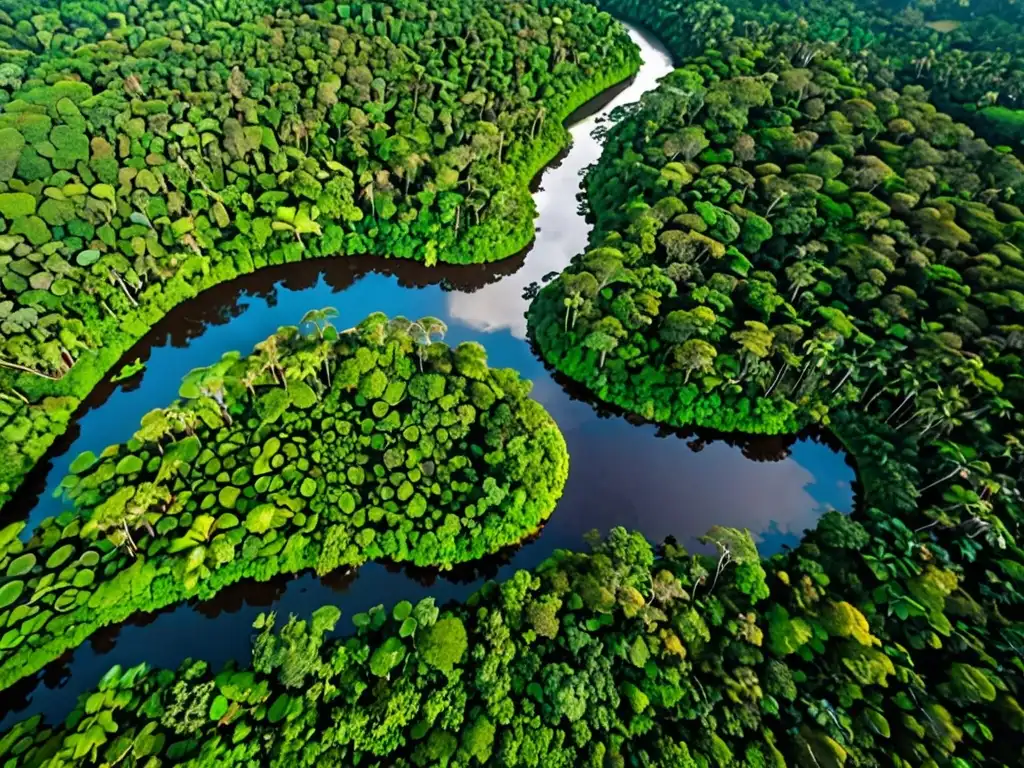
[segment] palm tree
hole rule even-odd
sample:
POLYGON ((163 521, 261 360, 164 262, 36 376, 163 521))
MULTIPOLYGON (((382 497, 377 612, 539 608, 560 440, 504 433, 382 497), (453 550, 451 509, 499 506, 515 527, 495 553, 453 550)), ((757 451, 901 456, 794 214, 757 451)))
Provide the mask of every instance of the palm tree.
MULTIPOLYGON (((871 375, 863 385, 860 395, 861 400, 866 395, 877 379, 885 373, 888 368, 888 359, 882 354, 877 354, 877 345, 872 348, 871 354, 867 358, 860 366, 861 371, 872 371, 871 375)), ((882 390, 879 391, 868 403, 872 402, 882 390)))
POLYGON ((764 324, 758 321, 748 321, 744 322, 745 329, 730 333, 730 338, 738 343, 742 351, 743 366, 739 374, 739 380, 744 380, 753 362, 765 359, 770 353, 774 336, 773 332, 764 324))
POLYGON ((132 529, 144 527, 151 537, 156 538, 156 533, 152 526, 151 518, 155 515, 154 508, 159 506, 161 511, 165 509, 172 498, 170 491, 165 487, 151 482, 144 482, 138 486, 133 497, 125 506, 125 510, 128 526, 132 529))
POLYGON ((925 434, 933 429, 938 429, 939 434, 947 434, 963 423, 960 414, 968 407, 969 403, 962 395, 958 386, 954 385, 949 387, 938 386, 928 392, 922 394, 919 400, 923 403, 915 412, 896 428, 900 429, 919 417, 925 417, 928 421, 918 434, 918 438, 923 438, 925 434))
POLYGON ((399 169, 404 179, 404 195, 408 196, 411 182, 414 181, 419 170, 428 160, 428 156, 415 152, 410 152, 401 159, 401 163, 399 169))
POLYGON ((413 339, 417 346, 417 354, 421 373, 423 369, 423 361, 425 349, 433 343, 433 335, 439 334, 439 342, 443 340, 447 330, 446 324, 437 318, 431 316, 427 316, 409 324, 405 329, 406 333, 413 339))
POLYGON ((581 293, 577 291, 566 297, 563 301, 566 311, 564 321, 564 332, 567 333, 570 327, 570 312, 572 312, 572 327, 575 327, 578 312, 584 303, 584 299, 581 293))
POLYGON ((813 259, 804 259, 791 264, 785 271, 786 276, 793 288, 789 299, 790 303, 795 303, 801 291, 817 283, 817 272, 823 268, 823 263, 813 259))
POLYGON ((108 273, 110 284, 119 286, 124 294, 132 305, 137 308, 139 305, 133 294, 131 292, 119 272, 111 267, 108 267, 108 273))
POLYGON ((921 384, 915 375, 915 371, 907 367, 900 370, 899 375, 899 382, 900 390, 907 393, 897 406, 891 411, 884 421, 887 425, 892 419, 910 400, 916 396, 921 384))
POLYGON ((190 409, 171 407, 166 410, 167 418, 180 430, 191 436, 195 436, 195 430, 199 422, 199 418, 197 413, 190 409))
POLYGON ((42 378, 48 379, 52 381, 59 381, 60 377, 41 372, 26 366, 0 359, 0 367, 3 367, 23 372, 42 378))
POLYGON ((783 362, 774 380, 765 392, 765 397, 769 397, 778 384, 783 380, 790 369, 800 364, 803 359, 785 344, 776 344, 774 348, 782 358, 783 362))
POLYGON ((315 326, 317 330, 320 340, 324 338, 324 333, 326 328, 332 325, 330 321, 338 317, 339 313, 336 308, 328 306, 320 309, 311 309, 304 314, 300 322, 301 326, 311 324, 315 326))
POLYGON ((375 191, 387 192, 393 188, 390 182, 390 172, 386 169, 378 169, 376 172, 366 171, 360 175, 360 184, 363 185, 360 193, 361 197, 370 201, 372 213, 375 219, 377 218, 375 191))
POLYGON ((471 192, 467 199, 467 202, 473 212, 475 225, 480 223, 480 213, 487 205, 490 199, 489 192, 485 189, 481 187, 471 192))
POLYGON ((690 376, 696 371, 702 374, 710 373, 714 367, 714 361, 717 355, 717 351, 714 346, 701 339, 689 339, 680 346, 673 348, 677 350, 675 357, 676 362, 682 366, 685 371, 684 384, 689 383, 690 376))
POLYGON ((800 375, 791 390, 791 394, 799 392, 805 376, 809 371, 821 369, 835 350, 837 339, 836 335, 827 331, 816 335, 804 342, 803 346, 805 363, 800 375))
POLYGON ((316 353, 321 360, 325 375, 327 387, 331 388, 330 360, 334 357, 334 344, 330 341, 325 339, 316 347, 316 353))
POLYGON ((173 433, 173 423, 164 409, 154 409, 143 416, 140 423, 140 428, 134 433, 133 438, 143 445, 150 443, 155 444, 160 454, 165 452, 161 440, 173 433))
POLYGON ((305 145, 303 151, 307 155, 309 151, 309 137, 310 133, 308 128, 303 120, 296 116, 292 119, 291 126, 292 132, 295 138, 297 148, 300 140, 304 140, 305 145))
POLYGON ((240 382, 250 394, 255 401, 256 396, 255 387, 262 375, 262 372, 254 368, 248 368, 243 376, 241 377, 240 382))
POLYGON ((304 382, 311 378, 315 379, 318 387, 322 387, 318 375, 323 364, 323 360, 320 345, 309 349, 304 349, 289 356, 285 362, 285 369, 284 373, 286 381, 290 379, 304 382))
POLYGON ((230 377, 228 372, 233 364, 238 360, 238 353, 227 353, 221 361, 213 365, 194 369, 186 375, 179 390, 179 394, 182 398, 195 400, 200 404, 209 405, 209 401, 213 402, 219 411, 221 417, 228 425, 232 424, 232 419, 227 407, 226 396, 230 377))
POLYGON ((936 59, 936 54, 934 49, 929 49, 928 53, 912 61, 912 63, 916 65, 916 78, 920 78, 923 71, 930 70, 936 59))
POLYGON ((538 122, 540 127, 542 130, 547 109, 541 105, 538 110, 531 126, 530 135, 532 141, 535 137, 535 133, 538 127, 538 122))
POLYGON ((223 418, 229 426, 233 424, 232 418, 228 410, 226 400, 226 381, 224 376, 218 375, 211 375, 203 378, 199 385, 202 394, 215 402, 223 418))
POLYGON ((279 373, 281 370, 279 340, 278 334, 275 334, 256 344, 255 348, 258 352, 262 361, 261 371, 270 370, 276 382, 281 383, 287 388, 287 379, 283 381, 279 373))
POLYGON ((93 509, 90 519, 82 528, 83 537, 96 530, 107 535, 118 547, 125 546, 134 558, 139 550, 130 531, 145 526, 151 535, 156 535, 148 519, 150 509, 155 505, 169 502, 171 497, 169 491, 163 486, 148 482, 136 488, 132 486, 124 486, 93 509))
POLYGON ((834 395, 839 391, 858 367, 860 352, 854 352, 852 353, 840 353, 839 357, 842 364, 847 366, 846 371, 839 381, 831 391, 831 394, 834 395))
POLYGON ((603 368, 607 353, 614 350, 618 345, 618 340, 609 333, 598 330, 592 332, 585 337, 583 341, 583 345, 600 353, 599 364, 599 368, 603 368))
POLYGON ((345 136, 350 142, 353 153, 358 157, 364 157, 369 154, 366 146, 371 125, 364 111, 358 108, 354 108, 349 111, 348 117, 344 122, 346 132, 345 136))

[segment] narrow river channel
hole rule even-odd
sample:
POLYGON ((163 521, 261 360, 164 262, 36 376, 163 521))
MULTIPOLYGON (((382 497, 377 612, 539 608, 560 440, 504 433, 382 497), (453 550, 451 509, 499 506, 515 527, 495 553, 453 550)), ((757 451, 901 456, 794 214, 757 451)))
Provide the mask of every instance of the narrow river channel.
POLYGON ((448 342, 477 340, 487 348, 491 365, 513 367, 534 382, 534 395, 559 423, 568 445, 572 470, 563 497, 546 527, 520 548, 455 572, 437 574, 375 564, 320 580, 311 575, 261 584, 240 584, 206 603, 187 604, 97 633, 91 640, 39 674, 4 692, 1 728, 38 712, 54 723, 70 712, 76 696, 93 686, 112 664, 175 667, 186 657, 204 658, 216 667, 231 658, 248 659, 251 622, 261 610, 305 614, 325 603, 336 603, 349 616, 378 604, 433 595, 439 603, 466 598, 488 578, 504 579, 516 569, 534 567, 558 548, 582 548, 584 532, 620 525, 641 531, 655 543, 671 536, 689 546, 713 524, 750 528, 765 555, 793 542, 827 509, 852 510, 854 472, 842 454, 817 439, 750 438, 724 441, 707 435, 668 433, 597 410, 545 370, 526 341, 524 288, 563 268, 586 246, 590 227, 577 209, 581 173, 601 155, 601 138, 592 134, 617 107, 636 101, 672 68, 669 54, 647 31, 629 28, 645 62, 634 81, 589 105, 592 114, 572 125, 573 148, 544 173, 535 196, 539 212, 536 241, 528 253, 497 264, 460 268, 430 268, 393 261, 348 258, 272 268, 216 288, 170 314, 125 359, 143 358, 148 367, 142 376, 119 386, 99 386, 74 427, 9 508, 30 520, 30 527, 62 509, 53 493, 75 455, 129 438, 144 413, 174 400, 181 377, 191 368, 211 362, 230 349, 246 352, 281 325, 295 324, 308 308, 336 306, 340 328, 354 324, 374 310, 414 318, 431 314, 449 323, 448 342))

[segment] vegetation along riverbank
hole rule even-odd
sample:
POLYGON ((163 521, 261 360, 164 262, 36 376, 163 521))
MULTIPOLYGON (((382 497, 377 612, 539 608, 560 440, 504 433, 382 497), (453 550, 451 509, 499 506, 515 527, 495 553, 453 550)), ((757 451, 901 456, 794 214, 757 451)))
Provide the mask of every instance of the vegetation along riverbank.
POLYGON ((1003 0, 939 0, 935 2, 893 2, 889 0, 734 0, 723 2, 668 3, 639 0, 601 0, 597 4, 619 17, 654 29, 679 58, 696 55, 721 44, 730 35, 744 36, 758 41, 799 45, 805 54, 838 48, 886 84, 898 88, 916 84, 928 89, 935 105, 967 124, 991 142, 1020 148, 1024 138, 1024 9, 1016 3, 1003 0))
POLYGON ((494 5, 475 0, 444 5, 249 3, 194 4, 178 16, 165 13, 166 3, 112 3, 107 17, 91 9, 52 2, 7 9, 7 61, 0 84, 0 222, 0 505, 5 501, 73 416, 79 402, 164 312, 211 286, 263 266, 319 257, 367 253, 426 262, 471 263, 505 258, 530 244, 535 210, 527 186, 569 140, 561 121, 582 104, 637 71, 638 55, 625 30, 591 5, 576 1, 494 5))
POLYGON ((303 337, 295 326, 281 329, 245 358, 230 352, 214 365, 193 371, 182 383, 182 400, 147 414, 131 441, 77 457, 61 486, 72 509, 42 523, 25 543, 19 537, 21 522, 3 529, 0 559, 0 689, 43 667, 101 627, 193 597, 208 598, 230 583, 314 569, 320 574, 375 559, 446 568, 493 554, 530 536, 551 514, 568 475, 568 456, 559 429, 541 406, 527 396, 531 385, 509 369, 489 369, 483 347, 468 342, 452 349, 442 342, 444 325, 430 317, 416 321, 375 315, 340 335, 330 323, 330 309, 307 315, 316 330, 303 337))
MULTIPOLYGON (((840 536, 824 520, 793 554, 773 559, 771 598, 759 608, 773 652, 797 670, 794 704, 779 711, 786 728, 801 734, 786 756, 803 764, 871 764, 889 753, 907 761, 1018 763, 1021 729, 1020 607, 1024 557, 1016 541, 1020 524, 1019 297, 1024 226, 1019 193, 1024 167, 1008 147, 994 147, 934 107, 920 86, 897 90, 838 46, 809 47, 797 39, 736 38, 725 25, 714 50, 680 58, 681 67, 610 132, 605 154, 584 181, 595 226, 590 249, 539 294, 530 311, 530 328, 544 357, 599 397, 659 423, 785 433, 811 421, 828 424, 853 453, 865 491, 862 506, 840 536), (862 625, 880 640, 838 651, 821 644, 828 600, 843 600, 865 617, 862 625), (821 665, 814 672, 794 659, 821 665)), ((643 13, 665 17, 671 3, 643 13)))

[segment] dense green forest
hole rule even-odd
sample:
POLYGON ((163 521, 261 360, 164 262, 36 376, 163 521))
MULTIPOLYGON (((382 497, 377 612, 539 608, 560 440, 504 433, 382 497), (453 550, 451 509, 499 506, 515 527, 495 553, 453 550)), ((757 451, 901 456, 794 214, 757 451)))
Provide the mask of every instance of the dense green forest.
POLYGON ((78 403, 127 349, 170 308, 216 283, 259 268, 313 257, 367 253, 422 261, 464 263, 504 259, 532 240, 534 208, 527 186, 533 175, 563 147, 568 137, 561 122, 573 109, 638 68, 636 48, 610 16, 578 0, 494 4, 471 0, 447 4, 168 2, 63 3, 50 0, 42 3, 0 2, 0 387, 0 504, 66 426, 78 403))
POLYGON ((878 392, 922 397, 905 413, 939 435, 955 425, 941 419, 948 405, 957 411, 999 395, 1018 361, 1003 354, 1021 312, 1024 216, 1017 204, 1024 182, 1024 165, 1011 154, 993 148, 926 102, 921 88, 875 89, 839 58, 799 59, 799 51, 733 38, 723 53, 696 57, 646 97, 635 114, 612 130, 605 158, 585 181, 596 224, 591 249, 542 293, 530 311, 535 335, 548 360, 603 398, 657 421, 751 431, 791 431, 801 419, 825 420, 829 403, 858 399, 869 384, 878 392))
MULTIPOLYGON (((747 728, 761 719, 759 698, 786 700, 794 681, 781 663, 764 693, 744 665, 761 656, 762 632, 753 621, 753 607, 768 592, 750 535, 727 529, 712 530, 710 538, 733 553, 734 565, 715 585, 701 583, 715 563, 672 548, 657 558, 643 537, 618 529, 590 555, 561 552, 534 575, 522 571, 500 586, 492 584, 466 604, 442 611, 429 599, 353 616, 356 634, 344 640, 324 641, 339 619, 339 609, 325 606, 307 620, 290 619, 283 626, 271 615, 259 618, 251 668, 211 670, 202 662, 187 662, 176 675, 143 669, 113 670, 70 718, 67 730, 53 732, 30 720, 11 731, 0 747, 0 757, 12 757, 8 765, 145 764, 159 754, 175 765, 378 766, 434 766, 490 764, 555 767, 623 765, 674 766, 694 765, 692 754, 726 757, 747 728), (736 733, 706 729, 700 741, 691 741, 679 726, 695 717, 718 718, 736 733)), ((856 610, 842 604, 833 607, 829 626, 839 642, 875 643, 856 610)), ((780 758, 771 730, 756 730, 738 755, 770 764, 780 758)))
POLYGON ((890 0, 827 2, 801 0, 780 4, 760 0, 731 4, 737 28, 758 36, 776 36, 781 28, 795 30, 811 44, 834 42, 865 60, 868 68, 895 86, 921 85, 931 91, 933 103, 965 122, 990 140, 1019 147, 1024 137, 1024 10, 1019 4, 1005 0, 986 0, 901 3, 890 0))
MULTIPOLYGON (((537 295, 528 315, 533 340, 546 361, 604 401, 658 424, 786 434, 813 422, 830 428, 856 460, 862 491, 854 514, 826 513, 796 548, 762 560, 748 532, 715 526, 698 554, 618 529, 592 539, 589 554, 560 551, 536 569, 487 586, 463 604, 400 603, 341 620, 333 605, 305 617, 258 619, 251 663, 216 668, 192 659, 175 671, 114 668, 61 725, 29 718, 0 737, 0 764, 13 766, 447 766, 775 768, 997 768, 1024 764, 1024 555, 1020 539, 1024 324, 1024 164, 981 123, 959 120, 1016 98, 1016 35, 986 18, 1017 28, 1017 6, 985 0, 911 5, 601 0, 604 11, 648 24, 671 47, 680 68, 620 117, 583 184, 594 228, 589 249, 537 295), (944 81, 940 62, 959 55, 964 83, 944 81), (988 50, 1001 93, 980 98, 996 81, 979 71, 988 50), (935 62, 918 66, 919 44, 935 47, 935 62)), ((133 440, 102 456, 84 455, 62 487, 76 509, 23 544, 15 527, 5 530, 0 648, 31 660, 33 622, 59 633, 42 602, 90 618, 91 597, 131 570, 164 569, 137 605, 163 604, 217 587, 220 573, 243 577, 386 557, 449 564, 508 543, 547 516, 564 480, 568 461, 557 429, 512 372, 488 371, 480 347, 434 344, 444 325, 371 316, 359 329, 338 332, 325 309, 309 314, 310 335, 285 328, 247 359, 232 355, 185 378, 180 403, 147 416, 133 440)), ((614 24, 597 37, 621 38, 614 24)))
POLYGON ((786 761, 807 765, 1020 764, 1024 719, 1021 706, 1024 556, 1016 541, 1020 523, 1020 332, 1024 215, 1018 206, 1024 167, 1007 147, 993 147, 933 106, 920 85, 894 90, 838 47, 810 49, 801 41, 736 38, 726 29, 716 47, 681 60, 682 66, 611 129, 603 158, 584 182, 595 226, 590 247, 531 306, 531 330, 544 357, 598 396, 655 422, 783 433, 813 421, 829 424, 856 459, 865 492, 853 520, 838 532, 826 518, 793 553, 771 561, 770 598, 758 608, 769 649, 793 670, 793 701, 778 711, 787 730, 811 741, 786 747, 786 761), (867 654, 855 645, 829 650, 822 623, 829 599, 856 606, 880 644, 867 654))
POLYGON ((5 687, 75 647, 99 627, 196 596, 209 597, 228 584, 314 568, 319 575, 374 559, 446 568, 498 552, 533 534, 552 512, 568 475, 568 455, 558 427, 541 406, 527 397, 531 386, 510 369, 490 369, 482 346, 467 342, 453 349, 443 343, 444 325, 431 317, 416 321, 373 315, 354 328, 337 333, 329 309, 311 311, 306 318, 317 330, 303 337, 295 326, 280 329, 245 358, 234 352, 184 378, 178 403, 147 413, 130 442, 77 456, 61 486, 71 510, 44 521, 25 543, 18 536, 25 523, 12 523, 0 533, 0 628, 0 687, 5 687))
POLYGON ((803 55, 810 56, 836 45, 861 62, 881 84, 897 87, 919 84, 930 90, 934 103, 994 142, 1020 146, 1024 132, 1024 7, 1012 0, 914 0, 905 3, 888 0, 739 0, 683 2, 646 2, 642 0, 602 0, 598 4, 624 19, 632 19, 653 29, 681 56, 697 55, 734 34, 765 42, 798 42, 803 55))

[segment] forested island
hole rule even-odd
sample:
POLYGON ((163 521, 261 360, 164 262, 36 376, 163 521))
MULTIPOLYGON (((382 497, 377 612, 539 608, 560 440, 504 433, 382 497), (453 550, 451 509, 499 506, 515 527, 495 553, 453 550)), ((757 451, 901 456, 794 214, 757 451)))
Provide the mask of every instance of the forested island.
POLYGON ((78 645, 97 628, 195 596, 208 597, 232 583, 313 569, 320 575, 375 559, 447 568, 492 554, 533 534, 553 510, 568 473, 568 457, 558 428, 541 406, 527 397, 531 386, 511 370, 488 368, 484 349, 473 343, 447 347, 439 320, 372 317, 338 334, 328 309, 311 311, 306 319, 317 331, 304 337, 295 326, 281 329, 245 358, 235 352, 185 378, 178 403, 148 413, 129 442, 77 456, 61 487, 74 510, 44 521, 24 544, 18 536, 23 524, 13 523, 0 532, 1 609, 0 687, 6 687, 78 645))
POLYGON ((451 6, 226 2, 186 4, 180 15, 165 13, 166 2, 85 4, 47 1, 38 6, 13 1, 0 18, 7 54, 0 79, 0 220, 0 387, 0 505, 68 424, 79 403, 127 349, 172 307, 219 283, 256 269, 311 258, 369 253, 424 262, 469 263, 502 259, 519 251, 532 240, 534 209, 528 186, 532 178, 567 143, 562 121, 578 106, 636 71, 636 48, 609 15, 577 0, 532 4, 453 2, 451 6))
MULTIPOLYGON (((146 49, 160 63, 202 46, 301 65, 376 50, 466 53, 485 38, 463 33, 497 14, 489 63, 516 73, 515 90, 464 75, 449 82, 466 124, 483 124, 494 93, 513 93, 529 116, 486 162, 512 201, 560 138, 559 109, 624 77, 638 65, 615 17, 646 24, 672 49, 678 68, 606 130, 604 154, 583 179, 583 202, 594 224, 589 247, 535 295, 527 319, 535 349, 554 369, 637 421, 784 435, 812 424, 833 432, 856 461, 861 489, 854 514, 825 513, 797 547, 763 559, 749 531, 714 526, 695 551, 618 528, 594 534, 585 553, 561 550, 539 567, 485 587, 464 603, 396 602, 345 618, 334 604, 303 617, 260 616, 250 658, 216 668, 197 658, 174 670, 114 667, 61 724, 30 717, 0 737, 0 759, 6 766, 439 766, 801 768, 1017 766, 1024 761, 1024 559, 1020 538, 1024 327, 1024 165, 1019 158, 1020 9, 998 0, 925 4, 640 0, 538 0, 522 4, 394 7, 324 3, 273 9, 251 2, 197 7, 195 24, 150 5, 100 17, 81 5, 10 22, 3 43, 38 76, 11 84, 4 114, 59 116, 103 102, 60 96, 50 109, 25 96, 97 81, 129 104, 127 122, 144 117, 153 83, 206 76, 186 93, 232 92, 232 71, 155 65, 144 76, 90 59, 146 49), (532 46, 551 91, 521 89, 527 60, 507 51, 532 46), (300 34, 365 38, 365 43, 319 52, 300 34), (269 37, 249 29, 262 11, 269 37)), ((570 463, 558 428, 514 372, 489 369, 479 345, 447 346, 443 321, 372 316, 355 328, 336 329, 326 308, 275 334, 246 357, 230 353, 185 377, 179 402, 148 414, 131 439, 77 459, 62 488, 71 509, 22 542, 18 523, 0 533, 0 672, 5 685, 32 672, 106 622, 272 573, 352 567, 375 558, 451 567, 519 541, 551 515, 570 463)), ((247 175, 230 160, 219 188, 206 172, 169 182, 195 208, 193 268, 172 276, 193 295, 220 264, 347 253, 350 241, 387 256, 474 261, 505 256, 494 228, 530 226, 491 202, 478 223, 464 209, 482 177, 432 158, 405 192, 392 183, 390 219, 377 180, 388 158, 337 154, 321 180, 369 176, 371 193, 351 198, 362 218, 331 217, 289 184, 317 151, 348 152, 330 110, 280 110, 312 117, 284 154, 288 167, 247 175), (384 224, 416 209, 408 222, 442 221, 420 247, 384 224), (286 196, 257 216, 251 183, 265 173, 286 196), (321 251, 329 219, 346 244, 321 251), (252 247, 261 216, 274 234, 252 247), (238 232, 217 225, 217 204, 238 232)), ((20 456, 11 484, 46 450, 26 438, 63 429, 75 402, 39 398, 71 383, 84 363, 40 367, 46 333, 24 332, 22 371, 5 392, 4 450, 20 456)), ((113 328, 102 301, 149 322, 167 308, 146 303, 111 260, 131 257, 117 239, 86 266, 97 282, 68 287, 82 330, 113 328)), ((131 208, 149 147, 128 135, 113 208, 85 207, 159 241, 176 220, 131 208)), ((213 171, 227 137, 195 126, 179 138, 213 171)), ((30 206, 66 201, 11 175, 0 203, 30 206)), ((366 92, 345 91, 346 114, 409 97, 370 83, 366 92)), ((75 243, 70 223, 45 243, 75 243)), ((94 365, 88 389, 117 359, 94 365)), ((251 162, 268 148, 262 127, 251 162)), ((256 100, 255 125, 269 109, 256 100)))
POLYGON ((1008 151, 992 147, 928 103, 922 90, 911 86, 901 92, 875 87, 838 57, 811 56, 734 37, 720 53, 695 57, 645 98, 635 114, 612 129, 605 162, 592 170, 585 184, 596 223, 592 248, 539 296, 530 313, 534 333, 548 360, 604 398, 655 421, 749 431, 790 431, 803 419, 825 420, 829 406, 860 397, 861 390, 926 397, 904 416, 928 408, 920 423, 942 434, 954 425, 940 423, 945 399, 998 396, 1017 361, 1002 355, 1019 310, 1024 215, 1014 201, 1024 179, 1024 165, 1008 151), (928 385, 957 383, 955 393, 928 385))

